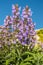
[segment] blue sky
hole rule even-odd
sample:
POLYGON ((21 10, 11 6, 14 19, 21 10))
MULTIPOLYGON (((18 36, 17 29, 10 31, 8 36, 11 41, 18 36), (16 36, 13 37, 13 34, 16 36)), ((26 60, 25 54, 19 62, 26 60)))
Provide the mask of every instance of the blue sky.
POLYGON ((8 15, 12 15, 12 4, 17 4, 23 8, 24 7, 27 5, 31 8, 33 13, 32 18, 33 20, 36 24, 35 28, 37 29, 42 28, 43 28, 43 0, 0 0, 0 25, 3 25, 4 24, 4 20, 7 14, 8 15))

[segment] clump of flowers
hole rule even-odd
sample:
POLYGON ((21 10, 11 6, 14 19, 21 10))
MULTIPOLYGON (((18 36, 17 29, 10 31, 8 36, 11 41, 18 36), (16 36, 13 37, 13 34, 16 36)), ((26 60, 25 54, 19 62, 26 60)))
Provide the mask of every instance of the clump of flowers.
POLYGON ((27 6, 24 8, 23 9, 21 14, 20 10, 21 12, 21 7, 20 7, 16 4, 17 5, 12 5, 12 16, 6 16, 5 20, 4 21, 4 26, 0 26, 1 31, 0 32, 0 65, 43 65, 43 44, 40 43, 40 44, 36 41, 35 34, 37 36, 35 31, 34 28, 35 25, 34 24, 32 21, 32 17, 31 19, 32 14, 31 9, 27 6))
POLYGON ((36 35, 36 33, 34 29, 34 23, 32 21, 32 17, 31 19, 32 14, 31 10, 27 5, 24 9, 23 7, 22 13, 20 13, 21 9, 22 8, 18 6, 18 4, 14 5, 12 5, 12 16, 6 16, 5 20, 4 21, 4 26, 3 30, 2 30, 4 34, 2 35, 5 37, 5 41, 3 42, 7 41, 7 43, 8 43, 13 42, 11 43, 16 43, 16 41, 18 41, 22 44, 24 45, 27 44, 29 45, 31 43, 35 43, 35 39, 36 40, 34 36, 36 35), (9 42, 9 41, 10 41, 11 42, 9 42))

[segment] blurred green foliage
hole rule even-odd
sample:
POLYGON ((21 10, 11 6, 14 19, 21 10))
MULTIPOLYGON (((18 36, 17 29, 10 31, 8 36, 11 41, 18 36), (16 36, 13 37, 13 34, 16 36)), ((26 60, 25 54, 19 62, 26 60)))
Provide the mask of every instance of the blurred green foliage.
POLYGON ((17 44, 5 45, 0 48, 0 65, 43 65, 43 49, 40 47, 35 48, 35 45, 31 50, 30 46, 26 45, 22 45, 18 43, 17 44))
POLYGON ((39 39, 42 43, 43 41, 43 29, 41 29, 37 31, 37 33, 40 39, 39 39))

